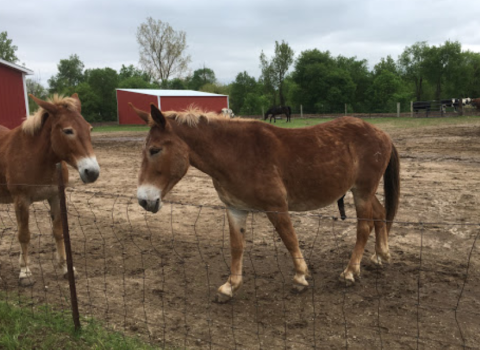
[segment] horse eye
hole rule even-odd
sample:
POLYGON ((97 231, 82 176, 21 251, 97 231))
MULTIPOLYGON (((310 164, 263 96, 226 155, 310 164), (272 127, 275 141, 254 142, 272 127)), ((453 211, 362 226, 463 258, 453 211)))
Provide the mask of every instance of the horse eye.
POLYGON ((151 156, 158 154, 162 149, 160 148, 152 148, 148 150, 150 151, 149 152, 151 156))
POLYGON ((69 129, 63 129, 63 132, 67 135, 73 135, 74 133, 73 129, 67 128, 69 129))

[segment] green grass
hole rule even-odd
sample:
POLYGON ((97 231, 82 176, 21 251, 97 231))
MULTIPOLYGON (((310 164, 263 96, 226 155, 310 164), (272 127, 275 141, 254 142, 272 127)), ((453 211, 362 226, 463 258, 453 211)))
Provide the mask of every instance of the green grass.
POLYGON ((113 125, 111 126, 96 126, 93 128, 93 132, 119 132, 123 131, 127 132, 134 131, 148 131, 149 127, 145 125, 113 125))
POLYGON ((135 338, 126 337, 119 333, 105 330, 99 322, 89 319, 81 319, 82 328, 78 333, 74 329, 71 314, 58 312, 46 307, 26 307, 23 301, 23 308, 17 304, 0 301, 0 349, 11 350, 36 349, 40 350, 61 349, 83 350, 92 349, 98 350, 102 349, 128 350, 133 349, 152 350, 157 348, 146 344, 135 338))
MULTIPOLYGON (((426 118, 399 117, 401 118, 390 117, 378 118, 374 117, 370 118, 362 118, 368 122, 374 124, 382 128, 406 129, 413 128, 421 128, 431 126, 443 126, 465 124, 471 125, 480 124, 480 116, 463 116, 461 117, 426 118)), ((298 118, 291 118, 291 123, 286 123, 285 119, 279 120, 273 125, 288 128, 296 128, 314 125, 333 120, 329 118, 306 118, 302 119, 298 118)))
MULTIPOLYGON (((384 117, 380 118, 372 117, 363 119, 380 127, 405 129, 412 128, 419 128, 431 126, 443 126, 463 124, 480 124, 480 116, 464 116, 460 117, 426 118, 420 118, 402 117, 398 118, 394 117, 384 117)), ((314 125, 326 122, 332 120, 332 118, 291 118, 291 123, 286 123, 284 118, 272 124, 280 127, 291 128, 296 128, 314 125)), ((100 126, 94 127, 93 132, 129 132, 133 131, 144 132, 149 130, 149 127, 145 125, 115 125, 111 126, 100 126)), ((264 122, 268 123, 268 120, 264 122)))

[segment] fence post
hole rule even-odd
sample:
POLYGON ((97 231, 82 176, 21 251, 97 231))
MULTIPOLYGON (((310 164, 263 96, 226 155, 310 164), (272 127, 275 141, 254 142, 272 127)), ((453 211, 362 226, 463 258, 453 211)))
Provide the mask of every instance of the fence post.
POLYGON ((56 164, 58 181, 58 187, 60 203, 61 215, 61 219, 63 231, 64 243, 67 261, 68 277, 70 288, 71 303, 72 309, 72 314, 76 332, 77 331, 80 330, 81 324, 80 326, 79 314, 74 272, 70 239, 67 214, 65 194, 65 187, 62 174, 62 163, 60 162, 56 164))
POLYGON ((461 116, 463 116, 463 98, 460 97, 459 100, 459 111, 458 115, 461 116))
POLYGON ((303 118, 303 105, 300 105, 300 110, 301 118, 303 118))
POLYGON ((397 102, 397 118, 401 117, 400 116, 400 102, 397 102))
POLYGON ((410 108, 411 116, 413 119, 413 101, 410 102, 410 108))
POLYGON ((345 102, 345 114, 344 114, 346 117, 347 113, 347 105, 345 102))
POLYGON ((264 118, 264 108, 262 105, 262 117, 259 119, 263 120, 264 118))

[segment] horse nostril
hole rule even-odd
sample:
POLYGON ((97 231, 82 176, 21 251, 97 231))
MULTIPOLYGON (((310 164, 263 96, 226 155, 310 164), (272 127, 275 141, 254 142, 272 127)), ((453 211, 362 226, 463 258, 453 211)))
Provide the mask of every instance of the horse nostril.
POLYGON ((139 204, 144 208, 146 208, 147 204, 147 201, 143 199, 141 200, 139 200, 139 204))

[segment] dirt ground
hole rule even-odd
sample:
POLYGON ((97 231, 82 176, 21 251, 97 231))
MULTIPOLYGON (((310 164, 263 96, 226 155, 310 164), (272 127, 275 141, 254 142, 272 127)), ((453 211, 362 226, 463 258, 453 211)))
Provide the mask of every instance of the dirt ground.
MULTIPOLYGON (((229 304, 215 303, 216 289, 228 279, 230 259, 228 228, 225 213, 208 176, 192 168, 167 197, 167 202, 158 214, 147 213, 137 205, 136 182, 145 132, 93 134, 93 142, 102 173, 94 185, 82 185, 75 172, 70 173, 71 186, 66 193, 75 264, 78 274, 77 287, 81 315, 102 319, 112 328, 130 334, 137 334, 160 347, 198 349, 480 349, 480 250, 478 208, 480 181, 480 124, 401 130, 386 126, 385 130, 392 136, 401 156, 401 199, 399 211, 389 240, 393 261, 379 268, 369 261, 375 238, 371 236, 362 264, 362 280, 348 288, 337 279, 349 259, 356 237, 355 213, 351 193, 345 197, 347 220, 341 221, 335 205, 310 213, 292 213, 292 219, 311 272, 310 288, 300 294, 292 291, 293 265, 285 248, 263 213, 253 213, 248 220, 247 245, 244 263, 244 284, 229 304)), ((69 289, 54 264, 54 245, 46 204, 37 203, 31 213, 32 245, 31 249, 32 271, 37 282, 31 289, 17 287, 19 246, 16 240, 15 215, 10 205, 0 209, 0 288, 12 302, 21 295, 68 310, 69 289)), ((381 189, 377 195, 383 200, 381 189)))

